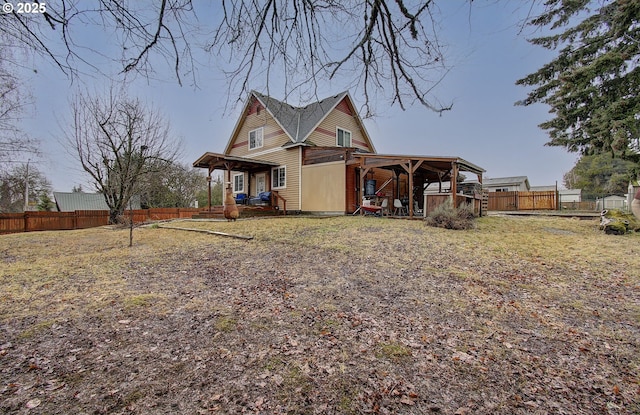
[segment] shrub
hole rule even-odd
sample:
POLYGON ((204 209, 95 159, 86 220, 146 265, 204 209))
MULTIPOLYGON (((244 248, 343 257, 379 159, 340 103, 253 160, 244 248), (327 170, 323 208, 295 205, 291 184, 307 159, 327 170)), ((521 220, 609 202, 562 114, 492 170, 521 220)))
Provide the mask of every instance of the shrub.
POLYGON ((430 213, 426 219, 426 223, 431 226, 457 230, 473 228, 475 224, 474 219, 474 212, 471 204, 466 203, 457 208, 453 207, 451 200, 448 200, 439 206, 430 213))

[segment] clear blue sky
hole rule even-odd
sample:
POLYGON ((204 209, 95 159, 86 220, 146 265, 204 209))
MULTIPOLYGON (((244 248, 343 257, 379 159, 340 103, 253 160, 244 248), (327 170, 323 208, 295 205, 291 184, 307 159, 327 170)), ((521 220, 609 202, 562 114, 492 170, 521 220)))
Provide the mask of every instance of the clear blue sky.
MULTIPOLYGON (((550 117, 545 106, 519 107, 513 103, 525 97, 527 89, 515 85, 515 81, 536 70, 553 56, 549 53, 526 42, 526 36, 532 35, 530 28, 521 33, 522 21, 529 11, 529 2, 511 1, 474 1, 471 10, 467 1, 444 0, 439 2, 442 13, 441 40, 448 45, 446 57, 452 69, 434 92, 442 102, 454 102, 453 110, 439 115, 417 105, 402 111, 398 106, 387 110, 384 103, 377 103, 378 117, 364 122, 379 153, 427 155, 458 156, 486 169, 485 177, 528 176, 531 185, 562 185, 562 175, 573 167, 578 156, 560 148, 543 146, 549 137, 536 126, 550 117)), ((137 80, 129 89, 129 93, 140 97, 161 110, 169 117, 173 131, 184 143, 184 162, 190 164, 206 151, 222 152, 241 108, 224 115, 226 87, 221 75, 205 64, 199 71, 199 89, 179 86, 169 72, 164 80, 137 80)), ((26 131, 42 140, 47 155, 41 167, 52 183, 54 191, 69 191, 80 183, 87 192, 93 190, 76 161, 65 152, 56 138, 60 133, 60 124, 69 119, 70 92, 75 88, 65 76, 49 64, 33 59, 29 64, 38 70, 29 78, 36 104, 32 117, 26 120, 26 131)), ((79 83, 91 89, 103 89, 106 84, 100 77, 85 75, 79 83)), ((323 95, 330 96, 346 89, 337 83, 323 95)), ((118 69, 105 64, 102 71, 114 73, 118 69)), ((270 94, 281 100, 282 95, 272 88, 270 94)), ((358 106, 362 98, 352 92, 352 97, 358 106)), ((96 38, 96 43, 108 45, 108 40, 96 38)))

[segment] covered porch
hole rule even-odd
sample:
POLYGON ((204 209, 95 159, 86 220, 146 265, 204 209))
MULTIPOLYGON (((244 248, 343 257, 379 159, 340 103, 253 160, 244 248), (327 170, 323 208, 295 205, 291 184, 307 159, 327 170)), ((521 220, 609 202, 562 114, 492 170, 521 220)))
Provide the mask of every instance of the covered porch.
POLYGON ((207 177, 208 187, 208 202, 207 211, 212 212, 215 210, 211 202, 212 198, 211 191, 212 172, 216 170, 223 170, 223 180, 226 185, 232 182, 231 172, 240 172, 248 174, 248 180, 246 180, 246 187, 243 192, 250 197, 258 195, 252 188, 252 182, 251 178, 257 174, 263 174, 265 178, 264 191, 270 192, 271 201, 268 203, 276 208, 282 204, 282 210, 286 215, 286 200, 279 196, 278 192, 271 191, 270 187, 271 181, 271 169, 278 166, 277 163, 267 161, 231 156, 218 153, 207 152, 193 163, 193 167, 207 169, 208 173, 207 177))
POLYGON ((402 206, 401 212, 410 218, 418 215, 426 215, 447 200, 451 200, 456 207, 464 203, 471 203, 477 215, 481 215, 481 194, 474 189, 467 186, 460 186, 459 175, 462 171, 476 175, 480 188, 482 184, 482 176, 485 170, 459 157, 372 154, 355 152, 350 154, 350 158, 347 162, 347 166, 355 167, 357 184, 355 190, 357 201, 363 201, 369 198, 373 198, 375 204, 380 197, 390 199, 387 203, 393 210, 396 204, 399 200, 402 206), (433 183, 438 183, 439 192, 425 197, 425 187, 433 183), (386 178, 373 192, 368 184, 369 181, 377 182, 386 178), (393 182, 391 195, 383 188, 393 182), (449 187, 445 190, 442 185, 448 181, 449 187))

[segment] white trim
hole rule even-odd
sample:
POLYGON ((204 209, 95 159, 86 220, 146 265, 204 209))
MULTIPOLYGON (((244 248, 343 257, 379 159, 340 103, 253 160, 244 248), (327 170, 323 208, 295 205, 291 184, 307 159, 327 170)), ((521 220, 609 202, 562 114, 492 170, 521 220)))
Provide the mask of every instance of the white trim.
MULTIPOLYGON (((287 172, 286 165, 282 165, 284 166, 273 167, 271 170, 271 188, 274 190, 284 189, 287 187, 286 184, 287 172), (279 170, 280 170, 283 169, 284 171, 284 185, 282 186, 274 186, 274 180, 275 176, 274 171, 279 170)), ((278 178, 278 183, 279 181, 279 176, 278 178)))
POLYGON ((261 148, 264 146, 264 134, 263 127, 259 127, 257 128, 249 131, 248 134, 248 150, 251 151, 261 148), (253 147, 251 147, 251 135, 252 133, 256 133, 256 142, 258 141, 257 138, 257 134, 258 130, 260 132, 260 136, 259 145, 257 145, 253 147))
POLYGON ((337 126, 336 127, 336 135, 335 140, 337 148, 338 147, 351 147, 352 145, 352 139, 353 135, 351 131, 341 127, 337 126), (338 134, 341 129, 343 132, 343 144, 341 145, 339 144, 338 139, 338 134), (348 133, 349 135, 349 145, 344 145, 344 133, 348 133))
POLYGON ((302 147, 299 147, 298 158, 298 210, 302 210, 302 189, 303 185, 302 178, 302 172, 303 168, 302 161, 302 147))
POLYGON ((245 177, 244 173, 236 173, 232 175, 232 185, 233 193, 244 193, 245 185, 245 177), (242 176, 242 188, 240 189, 236 189, 236 177, 239 177, 237 176, 242 176))
POLYGON ((256 190, 256 194, 259 194, 260 192, 267 191, 266 175, 266 173, 257 173, 253 176, 255 177, 256 190), (261 191, 258 187, 258 177, 262 177, 264 180, 264 187, 261 191))

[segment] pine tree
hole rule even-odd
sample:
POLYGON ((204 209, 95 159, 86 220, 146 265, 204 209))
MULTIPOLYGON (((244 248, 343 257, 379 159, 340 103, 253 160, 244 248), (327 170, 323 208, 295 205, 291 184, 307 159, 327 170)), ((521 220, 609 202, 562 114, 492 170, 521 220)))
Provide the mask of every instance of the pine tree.
POLYGON ((551 107, 550 112, 555 117, 541 124, 541 128, 548 131, 550 140, 546 145, 566 147, 569 151, 587 154, 609 153, 616 157, 639 162, 640 110, 640 0, 595 1, 583 0, 547 0, 545 12, 529 23, 535 26, 563 32, 531 39, 531 43, 553 50, 560 49, 557 57, 537 71, 518 81, 517 84, 536 87, 518 105, 529 105, 535 103, 546 103, 551 107))
POLYGON ((42 193, 40 196, 39 201, 37 207, 38 211, 52 211, 55 206, 54 202, 50 197, 48 193, 42 193))

